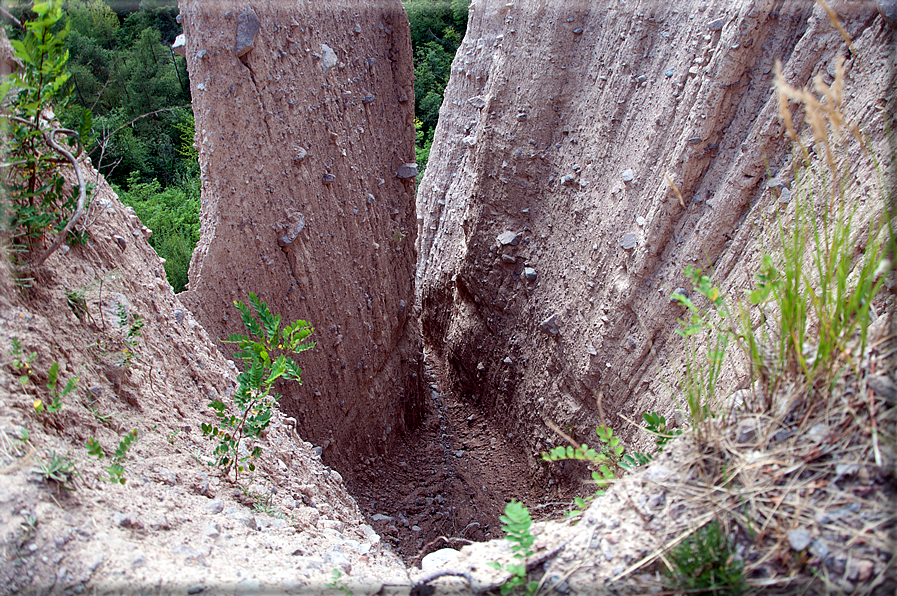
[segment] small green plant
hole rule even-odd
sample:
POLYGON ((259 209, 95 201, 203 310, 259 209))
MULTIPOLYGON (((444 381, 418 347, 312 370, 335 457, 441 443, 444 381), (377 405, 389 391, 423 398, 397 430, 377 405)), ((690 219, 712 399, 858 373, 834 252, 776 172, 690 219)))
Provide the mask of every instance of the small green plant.
MULTIPOLYGON (((542 454, 542 460, 551 462, 567 460, 580 460, 588 462, 592 470, 591 475, 592 479, 598 487, 594 496, 600 496, 604 495, 604 490, 615 477, 615 468, 620 467, 627 470, 638 465, 636 458, 624 459, 624 446, 620 444, 620 438, 614 435, 612 429, 603 425, 596 428, 596 433, 602 444, 601 452, 597 451, 586 444, 580 445, 565 435, 563 435, 572 445, 555 447, 548 452, 542 454)), ((582 507, 587 503, 580 498, 576 505, 582 507)))
POLYGON ((524 586, 526 596, 534 595, 538 588, 538 581, 527 582, 526 559, 533 554, 531 548, 535 539, 531 532, 532 519, 526 506, 515 500, 513 500, 506 504, 504 514, 499 519, 503 524, 502 529, 506 534, 506 539, 512 543, 511 548, 514 553, 514 558, 520 562, 503 565, 497 562, 491 562, 487 563, 490 567, 510 573, 512 577, 499 588, 502 595, 510 594, 516 587, 524 586))
POLYGON ((676 333, 683 337, 686 343, 685 360, 686 371, 681 380, 681 384, 691 421, 700 441, 706 432, 706 424, 716 416, 717 403, 716 394, 716 386, 729 340, 729 334, 720 324, 720 317, 727 318, 729 313, 719 289, 713 285, 709 276, 703 275, 700 269, 687 266, 684 271, 685 277, 692 282, 696 291, 705 297, 715 307, 715 311, 708 311, 698 306, 687 296, 681 293, 674 293, 671 297, 687 309, 690 316, 689 320, 678 319, 682 329, 677 329, 676 333), (700 335, 704 335, 710 347, 707 351, 706 356, 702 355, 700 347, 700 335))
POLYGON ((88 410, 95 418, 99 422, 103 424, 108 424, 112 419, 112 415, 101 414, 99 410, 96 406, 99 400, 98 399, 94 399, 89 401, 86 405, 88 410))
MULTIPOLYGON (((682 429, 677 429, 671 432, 667 427, 667 422, 665 417, 655 411, 650 413, 643 413, 642 416, 646 423, 645 430, 650 434, 655 437, 656 445, 656 452, 660 452, 670 440, 682 434, 682 429)), ((653 455, 648 457, 653 460, 653 455)))
POLYGON ((179 431, 180 430, 176 429, 175 430, 167 434, 166 437, 167 443, 168 441, 171 446, 175 445, 179 431))
POLYGON ((10 354, 12 358, 11 366, 18 379, 19 383, 25 388, 30 380, 30 375, 32 371, 31 364, 37 357, 37 352, 33 351, 26 354, 22 346, 19 338, 13 337, 11 340, 11 347, 10 354))
POLYGON ((87 306, 86 298, 84 289, 75 291, 71 290, 65 290, 66 300, 67 304, 79 321, 83 322, 84 317, 86 316, 90 318, 87 306))
POLYGON ((121 356, 121 365, 126 367, 132 363, 136 356, 136 347, 138 346, 141 333, 145 323, 143 318, 138 314, 129 315, 126 305, 119 303, 117 307, 116 314, 118 321, 118 325, 120 329, 128 329, 125 333, 125 345, 122 349, 121 356))
POLYGON ((25 449, 28 445, 30 441, 30 433, 27 428, 22 427, 20 431, 20 437, 15 439, 14 440, 14 444, 17 455, 21 449, 21 453, 24 453, 25 449))
POLYGON ((736 560, 732 543, 724 533, 719 522, 715 520, 703 526, 666 554, 673 570, 668 572, 665 583, 668 588, 690 594, 738 596, 745 588, 742 563, 736 560))
POLYGON ((342 572, 338 569, 335 568, 332 570, 331 581, 325 585, 330 588, 346 594, 348 596, 352 596, 353 593, 343 578, 342 572))
POLYGON ((227 478, 232 470, 234 482, 238 482, 240 472, 255 470, 254 463, 244 464, 261 453, 259 446, 245 446, 246 452, 241 454, 241 446, 245 439, 251 442, 265 430, 270 422, 272 411, 280 396, 272 393, 273 384, 281 378, 301 383, 301 370, 289 354, 297 354, 315 346, 307 338, 315 331, 306 321, 300 320, 281 327, 281 315, 273 316, 266 304, 250 292, 251 309, 240 301, 234 302, 250 335, 233 334, 226 342, 237 344, 240 350, 233 355, 244 362, 245 369, 238 377, 238 386, 232 398, 233 405, 229 408, 222 400, 213 400, 210 405, 218 419, 217 424, 202 423, 202 434, 219 443, 214 451, 215 465, 219 466, 227 478))
MULTIPOLYGON (((125 484, 126 480, 125 475, 126 471, 123 464, 127 457, 127 452, 138 437, 138 431, 135 429, 124 435, 111 458, 112 462, 106 469, 109 476, 107 480, 113 483, 125 484)), ((87 440, 87 447, 89 455, 102 459, 107 456, 106 452, 95 438, 92 437, 87 440)))
POLYGON ((591 469, 591 478, 597 488, 593 495, 586 498, 574 497, 574 504, 579 510, 567 512, 567 516, 576 516, 586 509, 590 501, 605 494, 605 489, 617 477, 651 461, 652 455, 639 452, 626 453, 619 437, 614 435, 611 428, 601 425, 596 428, 596 433, 602 445, 600 452, 584 444, 580 445, 570 437, 556 428, 556 430, 572 445, 555 447, 548 452, 542 454, 542 460, 550 462, 572 460, 586 461, 591 469))
POLYGON ((22 530, 25 538, 28 539, 34 536, 36 532, 39 521, 37 517, 34 513, 25 513, 23 516, 23 521, 19 524, 22 530))
POLYGON ((47 482, 51 481, 64 488, 66 484, 70 481, 74 473, 74 466, 72 462, 65 457, 58 454, 54 451, 49 451, 49 458, 45 460, 38 457, 37 465, 31 470, 38 474, 47 482))
POLYGON ((77 377, 69 379, 64 388, 60 390, 57 388, 58 382, 59 367, 58 362, 54 361, 48 372, 47 387, 51 401, 45 405, 40 399, 35 400, 33 404, 36 412, 41 413, 47 412, 51 414, 59 411, 63 408, 62 399, 75 390, 77 383, 77 377))

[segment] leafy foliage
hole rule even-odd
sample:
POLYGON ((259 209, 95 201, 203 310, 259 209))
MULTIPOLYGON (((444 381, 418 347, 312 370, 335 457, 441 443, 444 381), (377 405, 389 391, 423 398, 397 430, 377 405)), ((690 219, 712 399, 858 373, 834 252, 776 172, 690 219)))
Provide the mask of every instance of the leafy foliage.
POLYGON ((155 8, 142 1, 137 11, 118 14, 103 0, 69 0, 66 4, 66 18, 71 31, 65 44, 71 56, 69 66, 73 101, 69 109, 57 109, 63 122, 71 128, 81 121, 82 110, 89 109, 93 116, 90 139, 84 139, 88 152, 97 168, 113 183, 123 185, 134 171, 139 173, 141 181, 158 180, 164 188, 177 183, 187 168, 178 152, 180 133, 175 125, 183 116, 157 110, 190 104, 190 98, 185 59, 173 53, 169 45, 182 28, 175 20, 177 9, 171 5, 155 8), (139 117, 152 112, 152 117, 139 117))
POLYGON ((669 431, 665 417, 655 411, 650 413, 643 413, 642 416, 646 423, 645 431, 654 436, 656 441, 656 449, 659 453, 666 445, 673 438, 682 434, 682 429, 676 429, 673 431, 669 431))
POLYGON ((685 373, 682 378, 682 388, 689 410, 690 417, 699 439, 704 435, 706 423, 716 416, 716 386, 721 370, 730 335, 719 323, 719 319, 728 317, 729 312, 720 291, 702 271, 689 265, 684 270, 685 277, 693 283, 695 290, 706 298, 714 308, 711 312, 698 307, 688 296, 681 293, 672 293, 672 299, 677 301, 686 308, 690 316, 688 320, 679 319, 681 327, 675 331, 686 341, 685 373), (699 335, 703 332, 710 347, 704 356, 701 351, 699 335))
POLYGON ((496 562, 489 562, 488 565, 498 570, 503 570, 511 574, 511 578, 500 587, 501 594, 505 595, 510 593, 517 587, 524 586, 527 596, 535 594, 538 588, 538 582, 534 581, 527 582, 526 559, 533 554, 531 548, 534 542, 534 537, 531 532, 532 519, 528 510, 523 504, 515 500, 511 500, 506 506, 504 512, 499 518, 503 524, 502 529, 506 534, 506 539, 512 543, 511 549, 519 563, 509 563, 504 566, 496 562))
POLYGON ((404 4, 409 20, 414 57, 415 85, 416 159, 420 178, 425 170, 445 89, 449 79, 452 61, 466 29, 469 0, 405 0, 404 4))
MULTIPOLYGON (((112 462, 106 469, 109 476, 108 481, 114 483, 125 484, 126 480, 124 476, 126 470, 123 464, 127 457, 127 452, 138 437, 138 431, 135 429, 124 435, 111 458, 112 462)), ((87 442, 88 454, 101 459, 108 456, 97 440, 92 437, 87 442)))
POLYGON ((150 244, 162 258, 166 259, 165 265, 166 275, 176 293, 185 290, 192 251, 199 239, 199 218, 200 204, 198 179, 187 181, 183 186, 173 185, 163 190, 159 181, 140 182, 140 175, 133 171, 128 180, 128 190, 120 192, 119 196, 125 204, 132 206, 143 224, 154 232, 149 239, 150 244))
POLYGON ((666 555, 672 566, 672 571, 668 573, 666 582, 669 588, 691 594, 736 596, 744 591, 743 564, 735 559, 732 544, 724 534, 718 521, 714 520, 698 529, 684 541, 669 551, 666 555))
MULTIPOLYGON (((576 515, 587 507, 590 501, 605 494, 605 490, 615 478, 640 466, 645 465, 652 460, 653 455, 637 452, 626 453, 619 437, 614 435, 611 428, 601 425, 596 428, 596 433, 602 445, 599 452, 584 443, 580 445, 564 435, 573 445, 554 447, 548 453, 542 452, 542 460, 550 462, 569 460, 578 460, 587 462, 591 470, 591 479, 597 487, 595 493, 587 498, 574 497, 574 505, 581 511, 570 514, 576 515)), ((651 421, 655 420, 656 413, 651 413, 651 421)))
POLYGON ((11 340, 11 347, 10 354, 12 358, 10 365, 20 384, 25 386, 29 383, 32 370, 31 363, 35 361, 37 357, 37 351, 31 351, 26 354, 19 338, 13 337, 11 340))
POLYGON ((643 459, 642 454, 638 454, 639 459, 632 455, 624 455, 625 449, 621 442, 619 437, 614 435, 612 429, 603 425, 596 428, 596 433, 602 444, 601 451, 597 451, 586 444, 570 446, 558 446, 541 455, 544 461, 582 460, 588 462, 592 469, 591 476, 598 488, 594 496, 600 496, 604 495, 604 490, 615 477, 615 469, 620 468, 628 470, 638 466, 643 459))
POLYGON ((62 399, 74 390, 77 384, 77 377, 69 379, 65 386, 61 390, 57 388, 58 382, 59 366, 58 362, 54 361, 49 369, 48 374, 47 388, 51 400, 48 404, 44 405, 41 399, 35 400, 34 405, 35 411, 39 413, 54 413, 59 411, 63 408, 62 399))
POLYGON ((351 596, 352 592, 343 578, 342 573, 339 569, 334 568, 332 571, 331 581, 326 584, 327 587, 338 591, 349 596, 351 596))
POLYGON ((0 84, 0 102, 3 106, 1 119, 7 161, 1 168, 4 200, 3 215, 13 233, 13 243, 30 248, 38 246, 46 235, 63 231, 77 205, 78 189, 67 187, 57 164, 62 155, 52 146, 58 135, 70 137, 70 145, 77 145, 76 132, 54 127, 52 109, 63 109, 68 103, 70 91, 66 84, 70 76, 67 67, 69 53, 63 46, 70 28, 61 25, 63 14, 61 0, 34 3, 29 19, 24 22, 25 31, 21 38, 10 40, 16 56, 23 66, 0 84))
POLYGON ((281 327, 281 316, 272 314, 265 303, 254 294, 249 293, 251 308, 238 300, 234 303, 249 335, 232 334, 226 342, 236 344, 240 350, 233 355, 244 362, 245 369, 238 377, 238 386, 232 398, 233 407, 229 408, 223 401, 213 400, 210 405, 219 421, 215 425, 203 423, 201 427, 204 435, 219 443, 214 451, 215 461, 227 477, 233 470, 234 482, 238 482, 240 473, 247 469, 251 472, 255 469, 253 462, 244 467, 245 462, 261 453, 258 445, 241 453, 243 439, 252 441, 266 429, 272 416, 272 408, 281 396, 272 393, 273 384, 280 378, 301 383, 301 370, 290 356, 312 348, 315 344, 307 339, 315 331, 306 321, 300 320, 281 327))
POLYGON ((49 459, 38 458, 36 466, 31 470, 41 476, 48 482, 52 481, 58 485, 64 487, 71 479, 75 472, 73 463, 65 457, 58 454, 54 451, 49 451, 49 459))

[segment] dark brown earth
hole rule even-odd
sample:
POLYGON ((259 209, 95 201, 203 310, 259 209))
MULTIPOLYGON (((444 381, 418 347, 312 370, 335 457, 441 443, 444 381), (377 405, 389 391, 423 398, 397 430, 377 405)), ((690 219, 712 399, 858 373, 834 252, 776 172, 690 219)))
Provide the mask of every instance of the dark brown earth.
POLYGON ((364 460, 356 467, 354 479, 346 483, 366 517, 386 542, 392 544, 408 564, 418 563, 421 556, 444 547, 457 548, 471 541, 477 542, 503 536, 498 518, 508 500, 515 499, 535 508, 534 517, 541 518, 568 506, 573 494, 588 494, 589 488, 578 480, 588 475, 578 466, 565 465, 552 463, 554 475, 543 465, 533 471, 527 462, 534 456, 523 451, 512 433, 504 432, 505 423, 496 415, 450 391, 440 391, 438 366, 430 353, 427 374, 431 403, 429 414, 417 431, 402 438, 387 456, 364 460), (568 482, 557 482, 559 475, 568 482))

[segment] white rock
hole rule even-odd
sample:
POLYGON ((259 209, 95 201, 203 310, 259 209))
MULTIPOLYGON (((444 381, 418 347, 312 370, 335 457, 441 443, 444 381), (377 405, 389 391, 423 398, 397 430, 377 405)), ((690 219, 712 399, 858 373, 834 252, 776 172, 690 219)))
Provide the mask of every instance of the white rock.
POLYGON ((444 548, 428 554, 421 559, 421 569, 427 572, 442 568, 446 568, 456 561, 460 553, 456 549, 444 548))

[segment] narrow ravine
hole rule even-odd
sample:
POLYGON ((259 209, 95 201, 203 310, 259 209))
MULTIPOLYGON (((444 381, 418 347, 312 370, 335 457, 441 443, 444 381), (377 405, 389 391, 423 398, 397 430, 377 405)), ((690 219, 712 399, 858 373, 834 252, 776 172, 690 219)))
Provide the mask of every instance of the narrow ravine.
MULTIPOLYGON (((568 503, 570 496, 560 497, 558 484, 548 486, 549 478, 544 467, 533 469, 527 463, 528 454, 523 451, 513 435, 502 432, 501 413, 484 411, 441 386, 438 362, 428 353, 426 378, 429 388, 430 412, 418 431, 405 437, 387 456, 364 460, 357 468, 354 481, 347 481, 348 488, 373 527, 403 558, 407 564, 418 564, 423 555, 441 548, 457 548, 471 541, 481 541, 503 536, 498 519, 507 501, 513 498, 532 505, 565 499, 568 503)), ((551 513, 552 509, 542 508, 539 515, 551 513)))

